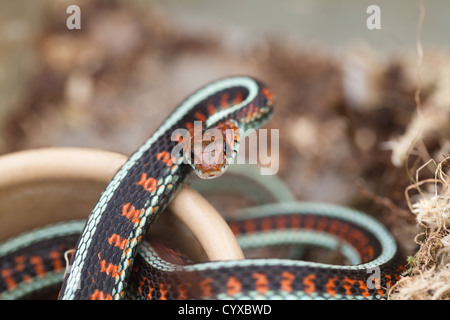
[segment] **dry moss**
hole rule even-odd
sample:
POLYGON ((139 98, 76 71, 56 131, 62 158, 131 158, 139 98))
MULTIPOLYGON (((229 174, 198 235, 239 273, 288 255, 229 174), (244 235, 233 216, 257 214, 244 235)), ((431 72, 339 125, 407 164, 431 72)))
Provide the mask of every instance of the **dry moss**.
POLYGON ((420 247, 416 254, 408 259, 410 267, 407 275, 402 278, 390 291, 390 299, 435 300, 450 299, 450 193, 449 176, 444 172, 449 158, 447 158, 436 166, 435 179, 429 179, 418 182, 406 189, 406 195, 411 211, 415 214, 417 223, 423 228, 423 232, 417 235, 415 241, 420 247), (415 190, 419 193, 414 197, 410 197, 411 190, 415 190))

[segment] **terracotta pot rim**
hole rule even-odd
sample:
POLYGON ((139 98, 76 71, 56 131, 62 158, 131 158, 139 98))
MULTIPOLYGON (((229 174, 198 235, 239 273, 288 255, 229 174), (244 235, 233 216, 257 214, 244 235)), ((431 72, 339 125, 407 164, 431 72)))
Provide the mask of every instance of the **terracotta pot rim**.
MULTIPOLYGON (((50 181, 65 184, 75 181, 95 181, 106 185, 127 158, 125 155, 105 150, 84 148, 42 148, 22 151, 0 156, 0 191, 10 187, 19 188, 31 185, 36 182, 44 184, 50 181)), ((168 208, 172 214, 172 223, 178 230, 187 229, 193 238, 193 242, 197 241, 202 249, 195 249, 194 243, 192 249, 198 260, 226 260, 243 259, 243 254, 233 234, 219 213, 199 194, 188 186, 183 186, 168 208)), ((3 222, 14 218, 4 217, 3 222)))

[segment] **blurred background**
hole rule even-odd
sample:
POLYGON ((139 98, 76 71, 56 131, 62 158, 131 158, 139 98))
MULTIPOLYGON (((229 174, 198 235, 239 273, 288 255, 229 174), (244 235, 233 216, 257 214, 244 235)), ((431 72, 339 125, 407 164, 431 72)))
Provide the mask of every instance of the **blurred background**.
MULTIPOLYGON (((449 150, 448 129, 437 121, 427 125, 420 136, 407 133, 418 109, 440 109, 439 118, 447 120, 450 39, 448 35, 450 5, 449 1, 288 0, 272 1, 250 0, 245 1, 175 0, 132 1, 72 0, 0 1, 0 154, 26 149, 48 146, 100 148, 130 154, 143 142, 186 96, 210 81, 227 76, 241 74, 255 76, 267 84, 274 92, 277 103, 275 115, 266 127, 280 129, 279 174, 299 199, 339 203, 361 208, 387 223, 398 237, 407 236, 406 246, 412 243, 407 228, 414 228, 414 220, 408 210, 404 192, 416 170, 430 158, 440 161, 449 150), (69 30, 66 25, 68 5, 78 5, 81 10, 81 30, 69 30), (365 11, 374 3, 381 8, 381 30, 369 30, 365 24, 370 15, 365 11)), ((425 177, 434 175, 432 170, 420 173, 425 177)))

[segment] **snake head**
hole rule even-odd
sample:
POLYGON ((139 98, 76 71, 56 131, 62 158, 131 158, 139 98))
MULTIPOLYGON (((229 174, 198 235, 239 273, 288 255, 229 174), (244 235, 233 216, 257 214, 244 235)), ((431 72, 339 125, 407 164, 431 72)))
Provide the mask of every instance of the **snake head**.
POLYGON ((193 135, 191 135, 190 144, 184 154, 190 156, 189 162, 198 176, 203 179, 210 179, 218 177, 222 175, 233 161, 236 156, 239 146, 239 128, 237 124, 234 120, 228 120, 220 122, 214 127, 204 130, 198 131, 193 135))

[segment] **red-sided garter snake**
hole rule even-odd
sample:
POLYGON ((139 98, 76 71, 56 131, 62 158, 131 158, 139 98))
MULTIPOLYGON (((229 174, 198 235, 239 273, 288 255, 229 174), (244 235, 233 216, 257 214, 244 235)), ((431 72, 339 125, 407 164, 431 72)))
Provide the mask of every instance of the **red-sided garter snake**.
POLYGON ((78 241, 71 265, 71 270, 64 281, 60 294, 60 299, 123 299, 128 282, 130 295, 135 297, 160 298, 228 298, 232 297, 275 298, 379 298, 385 296, 385 288, 395 282, 400 272, 396 244, 391 235, 376 221, 360 213, 342 207, 312 204, 286 203, 275 208, 270 205, 260 208, 258 213, 249 213, 251 219, 231 222, 231 227, 235 232, 244 234, 248 243, 261 241, 269 230, 275 230, 267 240, 267 245, 279 242, 291 231, 301 229, 305 231, 299 242, 314 242, 327 246, 342 244, 350 257, 359 257, 356 266, 336 266, 302 261, 275 259, 254 259, 239 261, 216 262, 188 265, 171 263, 160 259, 149 244, 140 245, 143 235, 175 194, 191 170, 190 166, 168 156, 177 143, 172 138, 173 130, 181 128, 192 129, 194 121, 204 121, 206 128, 212 128, 227 121, 234 121, 241 129, 258 128, 272 112, 272 96, 269 90, 259 82, 249 77, 233 77, 214 82, 201 89, 186 99, 159 128, 129 159, 112 180, 102 195, 90 216, 78 241), (276 217, 269 216, 275 211, 279 211, 276 217), (136 274, 142 277, 137 281, 136 274))

